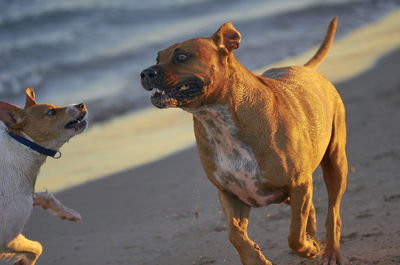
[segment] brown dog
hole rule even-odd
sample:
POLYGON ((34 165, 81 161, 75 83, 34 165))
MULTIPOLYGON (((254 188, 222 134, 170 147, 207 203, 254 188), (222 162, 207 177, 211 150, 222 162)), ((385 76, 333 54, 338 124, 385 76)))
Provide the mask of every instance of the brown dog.
POLYGON ((179 107, 193 114, 198 153, 207 176, 218 187, 219 198, 225 214, 228 227, 229 238, 239 253, 242 263, 247 265, 272 264, 264 258, 259 248, 246 234, 250 207, 259 207, 274 203, 288 203, 291 207, 291 221, 288 239, 289 245, 299 256, 314 257, 319 254, 320 249, 316 236, 316 219, 312 196, 313 192, 312 172, 321 164, 328 193, 328 213, 326 221, 326 245, 323 255, 325 264, 341 264, 342 260, 339 248, 341 221, 339 213, 340 202, 346 186, 347 162, 345 150, 346 136, 344 105, 334 86, 320 73, 314 69, 325 59, 333 40, 337 23, 335 18, 331 23, 323 43, 315 56, 306 65, 272 69, 259 76, 252 73, 238 62, 232 51, 239 47, 240 34, 230 23, 226 23, 209 38, 197 38, 177 43, 158 53, 157 64, 141 72, 142 84, 146 90, 157 90, 151 97, 152 102, 157 108, 179 107))

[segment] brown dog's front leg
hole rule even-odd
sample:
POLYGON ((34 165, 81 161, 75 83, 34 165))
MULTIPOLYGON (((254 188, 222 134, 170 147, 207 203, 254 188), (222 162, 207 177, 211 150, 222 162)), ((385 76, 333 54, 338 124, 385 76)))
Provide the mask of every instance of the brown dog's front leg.
POLYGON ((230 242, 234 245, 239 254, 242 264, 247 265, 272 265, 262 254, 258 245, 248 238, 247 231, 248 220, 250 211, 250 207, 242 202, 234 195, 225 191, 219 191, 219 199, 222 207, 224 211, 228 228, 228 233, 230 242))
POLYGON ((314 205, 312 201, 310 203, 310 208, 308 218, 307 226, 306 231, 309 236, 314 239, 317 240, 317 232, 316 217, 316 213, 314 205))
POLYGON ((312 183, 304 183, 291 187, 290 194, 291 217, 290 232, 288 238, 289 247, 299 255, 303 257, 315 257, 320 251, 318 243, 315 238, 315 231, 316 227, 314 227, 315 221, 315 210, 312 204, 312 183), (307 232, 314 234, 310 236, 307 232))
POLYGON ((18 234, 14 239, 7 244, 7 251, 11 251, 11 252, 16 254, 17 256, 16 261, 15 259, 14 265, 34 265, 41 254, 42 252, 42 247, 40 243, 35 241, 32 241, 26 238, 21 234, 18 234))
MULTIPOLYGON (((317 241, 318 241, 317 236, 317 230, 316 217, 316 213, 314 205, 312 201, 311 200, 310 207, 306 231, 307 235, 316 240, 317 241)), ((290 205, 290 201, 289 199, 286 203, 289 205, 290 205)))
POLYGON ((35 206, 40 205, 42 208, 47 209, 55 215, 61 218, 61 219, 65 219, 71 221, 79 222, 81 219, 81 215, 74 210, 66 207, 58 200, 55 198, 53 194, 47 192, 44 192, 40 193, 34 193, 33 196, 33 205, 35 206))

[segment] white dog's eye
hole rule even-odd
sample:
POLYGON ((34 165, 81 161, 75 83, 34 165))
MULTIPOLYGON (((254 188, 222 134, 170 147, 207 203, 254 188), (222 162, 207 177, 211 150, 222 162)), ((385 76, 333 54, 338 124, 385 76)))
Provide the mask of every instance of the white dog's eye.
POLYGON ((50 109, 47 113, 47 115, 52 116, 56 114, 56 110, 54 109, 50 109))

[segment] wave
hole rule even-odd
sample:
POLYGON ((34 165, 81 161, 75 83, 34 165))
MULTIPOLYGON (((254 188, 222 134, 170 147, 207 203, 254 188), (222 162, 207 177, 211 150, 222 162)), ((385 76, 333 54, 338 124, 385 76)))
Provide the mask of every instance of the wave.
POLYGON ((131 82, 137 84, 137 74, 141 68, 154 62, 156 51, 182 39, 198 36, 210 35, 223 23, 229 20, 243 33, 243 44, 237 54, 241 62, 249 68, 254 69, 285 57, 294 55, 319 42, 325 28, 320 25, 321 21, 327 21, 336 15, 341 14, 339 36, 365 23, 372 21, 399 4, 396 0, 353 0, 331 1, 307 0, 301 2, 290 0, 221 1, 205 0, 175 0, 165 1, 151 0, 143 1, 121 0, 114 1, 104 0, 68 0, 64 1, 36 0, 34 5, 18 9, 18 4, 8 6, 4 9, 4 1, 0 1, 0 96, 20 96, 28 85, 40 90, 49 91, 57 90, 61 93, 85 93, 94 100, 98 106, 107 106, 110 94, 115 93, 118 100, 126 101, 126 106, 139 105, 145 93, 136 87, 135 96, 127 101, 121 94, 131 82), (95 93, 100 90, 106 91, 105 83, 109 86, 114 86, 113 91, 109 93, 95 93))
POLYGON ((4 74, 0 75, 0 96, 8 98, 20 95, 24 92, 26 87, 41 87, 44 81, 44 77, 43 72, 39 69, 34 69, 24 72, 17 73, 11 74, 4 74))
MULTIPOLYGON (((34 1, 8 1, 0 2, 0 26, 12 26, 29 24, 29 22, 46 22, 67 19, 72 19, 83 15, 88 17, 95 15, 103 17, 114 16, 114 19, 124 21, 134 19, 133 21, 145 18, 155 17, 162 12, 164 16, 169 14, 165 11, 171 11, 179 9, 187 9, 185 10, 196 9, 203 5, 213 5, 216 1, 208 0, 171 0, 167 1, 149 0, 144 1, 136 0, 88 0, 84 1, 78 0, 61 1, 45 0, 38 0, 34 1)), ((219 3, 229 2, 224 0, 219 3)))

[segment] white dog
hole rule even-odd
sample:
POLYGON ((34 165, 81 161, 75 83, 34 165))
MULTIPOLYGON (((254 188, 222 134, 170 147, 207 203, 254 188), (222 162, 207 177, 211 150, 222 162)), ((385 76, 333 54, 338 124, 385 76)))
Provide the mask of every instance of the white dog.
POLYGON ((72 105, 64 107, 48 104, 37 104, 33 90, 29 87, 26 91, 26 104, 24 109, 8 103, 0 102, 0 119, 6 126, 0 126, 0 257, 9 260, 16 255, 15 264, 21 265, 34 264, 42 252, 42 247, 40 243, 26 239, 21 233, 31 214, 33 205, 39 205, 49 210, 61 218, 76 221, 80 221, 80 215, 73 210, 65 207, 50 193, 33 193, 37 176, 42 165, 46 160, 47 156, 58 157, 62 154, 57 150, 72 137, 82 132, 86 127, 87 123, 85 119, 87 112, 85 104, 72 105))

